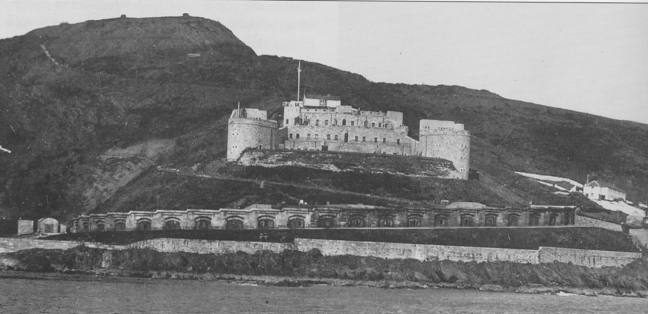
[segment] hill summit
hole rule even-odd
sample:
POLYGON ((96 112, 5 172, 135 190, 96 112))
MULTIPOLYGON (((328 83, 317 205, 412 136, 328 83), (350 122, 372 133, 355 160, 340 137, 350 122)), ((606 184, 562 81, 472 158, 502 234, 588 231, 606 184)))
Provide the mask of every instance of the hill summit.
POLYGON ((403 112, 404 123, 410 126, 410 136, 416 137, 419 119, 453 120, 463 124, 472 135, 472 167, 480 177, 461 184, 450 180, 411 180, 393 176, 334 174, 316 170, 270 169, 224 167, 227 118, 236 104, 267 110, 270 118, 281 118, 281 103, 294 95, 297 62, 289 57, 258 56, 221 23, 197 17, 118 18, 52 26, 0 41, 0 144, 14 152, 0 155, 0 216, 67 218, 85 212, 134 209, 241 206, 254 202, 295 202, 307 196, 321 202, 337 199, 352 202, 371 202, 373 198, 342 197, 336 190, 426 201, 480 201, 493 204, 570 203, 570 198, 554 195, 550 189, 519 176, 514 171, 557 175, 583 181, 587 174, 595 174, 626 190, 630 199, 641 200, 648 198, 648 125, 622 121, 507 99, 491 92, 460 87, 373 83, 358 75, 316 63, 302 61, 302 84, 309 92, 339 95, 343 102, 368 110, 393 110, 403 112), (202 173, 259 180, 268 180, 315 188, 308 191, 277 186, 267 188, 189 175, 202 173), (160 169, 179 169, 179 173, 160 173, 160 169), (327 188, 327 193, 319 193, 316 188, 327 188))

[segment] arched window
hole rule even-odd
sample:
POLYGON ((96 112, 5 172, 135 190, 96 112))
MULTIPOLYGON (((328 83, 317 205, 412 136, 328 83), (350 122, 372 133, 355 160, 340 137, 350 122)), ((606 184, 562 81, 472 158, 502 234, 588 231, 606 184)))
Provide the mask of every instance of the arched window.
POLYGON ((375 127, 375 123, 373 121, 371 124, 371 127, 375 127))
POLYGON ((226 221, 225 229, 228 230, 240 230, 244 229, 243 220, 239 217, 234 217, 232 218, 228 218, 226 221))
POLYGON ((519 215, 515 214, 509 214, 507 217, 507 226, 517 226, 519 223, 519 215))
POLYGON ((318 119, 317 118, 315 125, 318 126, 319 126, 319 124, 320 120, 318 119))
POLYGON ((328 135, 326 136, 327 140, 330 140, 331 138, 330 134, 326 134, 328 135))
POLYGON ((334 140, 336 140, 337 142, 338 138, 338 135, 336 135, 338 134, 334 135, 334 140))
POLYGON ((354 121, 350 121, 350 125, 353 126, 354 126, 354 121))
POLYGON ((355 136, 355 142, 358 142, 358 136, 355 136))
POLYGON ((353 215, 349 218, 348 225, 350 227, 364 227, 365 225, 365 220, 363 216, 359 215, 353 215))
POLYGON ((125 231, 126 227, 126 225, 124 220, 116 220, 114 223, 114 230, 117 231, 125 231))
POLYGON ((474 218, 473 216, 468 214, 465 214, 460 216, 460 225, 463 226, 473 226, 474 224, 474 218))
POLYGON ((289 133, 289 138, 292 139, 293 138, 293 134, 291 133, 289 133))
POLYGON ((386 143, 386 138, 383 138, 382 142, 385 143, 386 143))
POLYGON ((150 231, 151 229, 151 221, 148 219, 141 219, 137 221, 137 231, 150 231))
POLYGON ((400 139, 397 139, 396 141, 399 146, 400 144, 400 139))
POLYGON ((368 122, 366 119, 364 122, 364 127, 368 127, 368 122))
POLYGON ((266 217, 259 217, 258 219, 257 228, 262 230, 273 229, 274 227, 274 218, 269 216, 264 216, 266 217))
POLYGON ((390 215, 383 215, 385 216, 381 216, 378 220, 378 226, 381 227, 394 227, 394 217, 390 215))
POLYGON ((447 226, 448 224, 448 219, 446 215, 440 214, 435 216, 434 223, 435 226, 447 226))
POLYGON ((407 226, 410 227, 420 227, 422 222, 422 216, 417 214, 415 215, 409 215, 407 218, 407 226))
POLYGON ((293 229, 301 229, 305 227, 305 222, 304 217, 300 216, 291 216, 293 217, 289 217, 288 224, 288 228, 293 229))
POLYGON ((296 133, 295 135, 296 139, 299 139, 300 137, 299 133, 296 133))
POLYGON ((199 217, 195 219, 195 229, 198 230, 209 230, 211 227, 211 218, 207 217, 199 217))
POLYGON ((495 214, 487 214, 485 217, 485 221, 484 225, 487 226, 496 226, 497 224, 497 215, 495 214))
POLYGON ((322 216, 318 217, 317 222, 317 227, 322 228, 333 228, 335 225, 335 220, 334 216, 324 215, 326 216, 322 216))
POLYGON ((101 232, 105 231, 105 225, 103 221, 99 221, 95 222, 96 227, 94 231, 101 232))
POLYGON ((345 126, 346 124, 346 119, 343 119, 342 122, 342 126, 345 126))
POLYGON ((540 214, 536 213, 531 213, 529 217, 529 225, 532 226, 536 226, 540 225, 540 214))
POLYGON ((176 218, 169 218, 165 220, 163 227, 164 230, 180 230, 181 228, 180 221, 176 218))

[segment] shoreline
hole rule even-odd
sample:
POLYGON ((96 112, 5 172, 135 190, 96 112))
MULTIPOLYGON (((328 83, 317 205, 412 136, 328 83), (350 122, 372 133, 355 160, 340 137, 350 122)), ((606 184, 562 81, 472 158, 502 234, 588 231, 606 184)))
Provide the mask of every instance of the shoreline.
POLYGON ((405 281, 386 280, 372 281, 326 278, 233 274, 211 273, 200 273, 169 271, 131 271, 109 270, 82 271, 74 270, 63 272, 42 272, 7 270, 0 270, 0 279, 53 280, 82 281, 133 282, 149 282, 155 280, 182 280, 219 281, 236 284, 253 285, 272 287, 309 287, 319 285, 325 285, 335 287, 362 287, 386 289, 461 289, 491 292, 517 293, 522 294, 567 295, 589 296, 593 297, 600 296, 648 298, 648 290, 642 291, 622 292, 616 289, 584 288, 557 286, 550 287, 537 284, 526 285, 518 287, 503 287, 499 285, 485 284, 478 286, 474 286, 467 284, 445 283, 422 283, 405 280, 405 281))

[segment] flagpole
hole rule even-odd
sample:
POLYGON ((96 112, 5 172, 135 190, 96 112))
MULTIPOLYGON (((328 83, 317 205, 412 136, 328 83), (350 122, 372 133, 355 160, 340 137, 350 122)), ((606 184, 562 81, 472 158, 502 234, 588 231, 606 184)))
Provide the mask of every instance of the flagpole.
POLYGON ((300 75, 302 70, 301 67, 301 60, 299 60, 298 69, 297 68, 298 76, 297 100, 298 102, 300 99, 300 75))

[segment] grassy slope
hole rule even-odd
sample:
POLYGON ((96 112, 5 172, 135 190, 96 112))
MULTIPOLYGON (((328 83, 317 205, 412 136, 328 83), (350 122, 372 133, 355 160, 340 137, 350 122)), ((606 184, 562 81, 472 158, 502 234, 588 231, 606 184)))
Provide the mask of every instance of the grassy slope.
MULTIPOLYGON (((107 20, 51 27, 9 39, 0 40, 0 109, 0 138, 15 154, 0 154, 0 210, 5 215, 36 217, 48 215, 67 217, 89 210, 83 189, 96 180, 93 170, 104 167, 96 158, 111 147, 124 147, 154 139, 171 139, 175 144, 171 151, 157 159, 155 163, 176 166, 206 165, 224 156, 227 114, 238 100, 245 106, 267 108, 275 118, 280 112, 280 102, 293 94, 295 60, 270 56, 258 56, 219 23, 197 18, 107 20), (43 53, 40 44, 45 45, 53 57, 66 66, 56 67, 43 53), (189 58, 186 53, 201 53, 200 58, 189 58)), ((421 118, 448 119, 464 123, 472 133, 472 167, 480 171, 482 180, 477 184, 490 191, 483 197, 494 194, 504 203, 555 202, 545 189, 513 174, 513 170, 559 175, 584 180, 586 173, 596 173, 628 190, 633 198, 647 198, 648 172, 648 126, 511 100, 487 92, 452 86, 432 86, 372 83, 358 75, 303 61, 303 84, 310 91, 340 95, 344 101, 367 110, 402 110, 414 137, 421 118)), ((167 192, 154 172, 145 171, 135 179, 107 189, 116 191, 112 198, 104 192, 108 204, 128 204, 167 192)), ((192 195, 190 190, 179 188, 174 196, 183 194, 192 195)), ((239 201, 245 202, 245 195, 239 195, 239 201)), ((461 194, 462 187, 450 194, 461 194)), ((217 192, 234 195, 235 191, 217 192)), ((211 207, 221 204, 215 200, 211 207)))
POLYGON ((260 232, 268 235, 267 241, 276 242, 291 242, 295 237, 321 239, 427 244, 524 249, 537 249, 542 246, 633 252, 637 250, 629 236, 620 232, 597 228, 458 228, 454 229, 438 229, 416 230, 392 229, 371 230, 349 229, 317 230, 247 230, 235 231, 229 230, 189 231, 185 230, 173 231, 127 232, 80 233, 51 236, 49 239, 95 241, 113 244, 125 244, 146 239, 165 237, 178 238, 189 238, 219 240, 258 241, 260 232))

